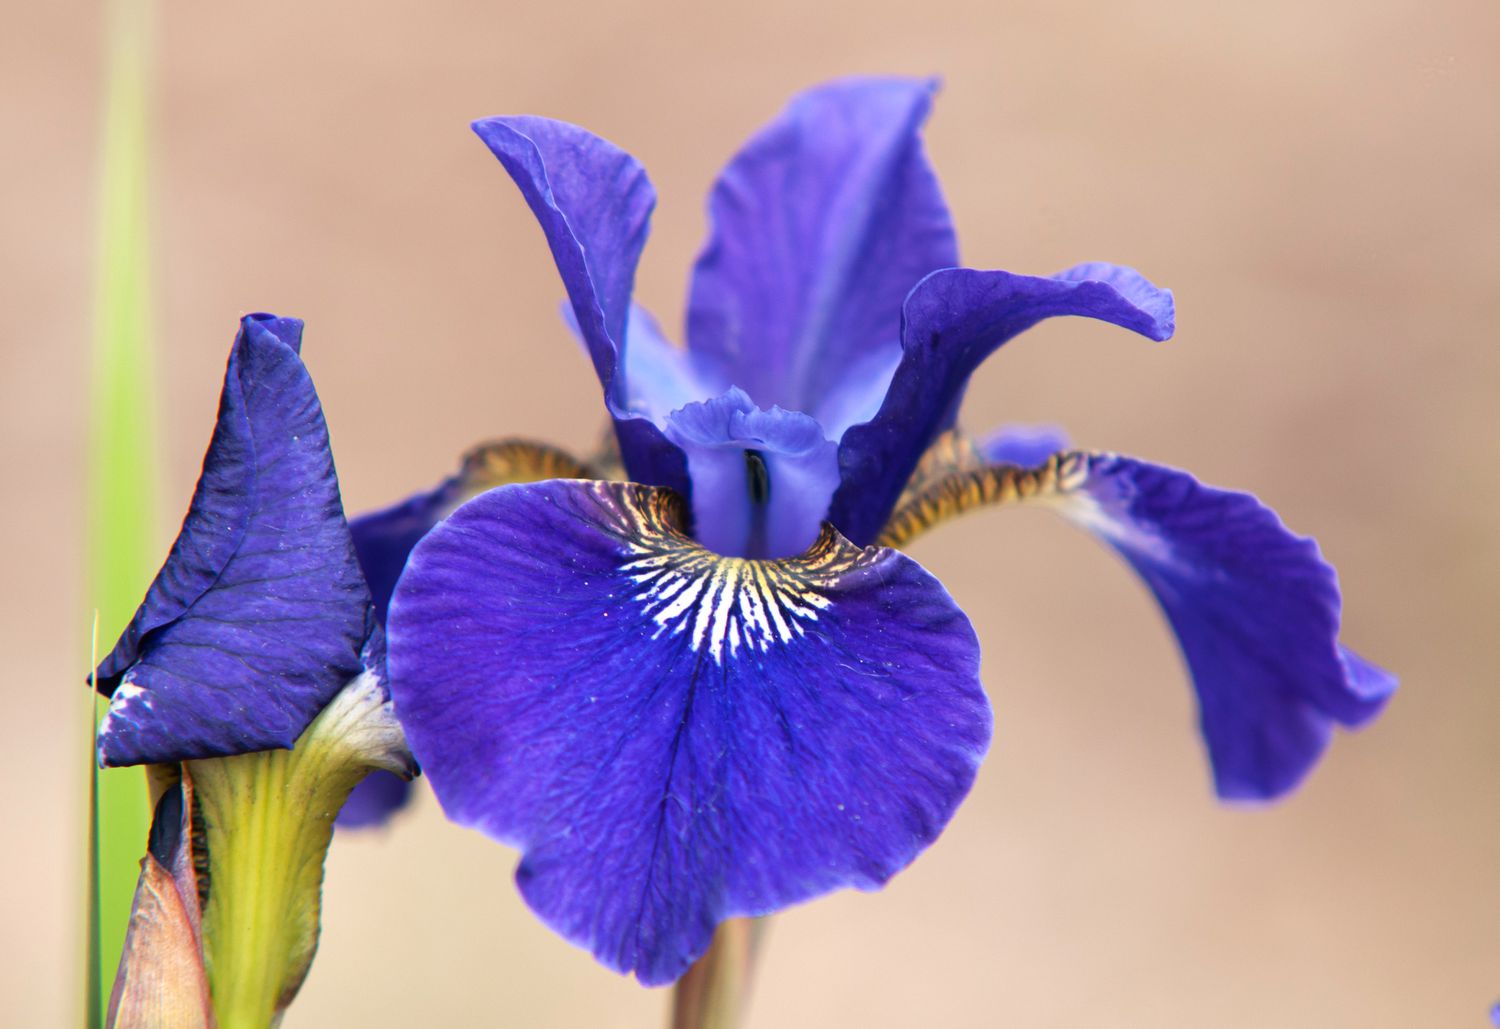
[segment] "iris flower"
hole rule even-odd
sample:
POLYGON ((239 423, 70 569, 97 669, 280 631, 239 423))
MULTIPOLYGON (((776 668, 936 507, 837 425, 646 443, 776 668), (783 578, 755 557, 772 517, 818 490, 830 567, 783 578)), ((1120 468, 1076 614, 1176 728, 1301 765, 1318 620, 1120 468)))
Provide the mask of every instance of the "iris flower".
POLYGON ((344 516, 323 413, 300 357, 302 322, 268 315, 246 316, 230 354, 215 428, 188 514, 164 564, 127 629, 96 670, 95 686, 112 700, 98 736, 99 763, 108 766, 164 763, 288 747, 347 683, 368 669, 360 657, 377 626, 369 590, 362 575, 344 516))
POLYGON ((120 1024, 213 1024, 201 1004, 210 990, 218 1024, 269 1024, 297 992, 315 949, 323 862, 335 816, 355 783, 374 767, 408 777, 413 771, 384 683, 384 640, 343 513, 326 424, 311 380, 300 359, 301 321, 252 314, 244 319, 230 354, 214 432, 188 513, 164 564, 127 629, 93 674, 93 684, 111 700, 98 734, 98 760, 105 766, 148 765, 169 770, 153 780, 162 791, 113 1006, 120 1024), (201 817, 201 836, 189 825, 201 817))
POLYGON ((473 127, 514 181, 540 224, 567 292, 569 317, 597 372, 627 482, 594 480, 579 462, 557 479, 539 466, 490 478, 512 484, 482 492, 473 471, 354 526, 367 566, 387 569, 391 684, 398 718, 448 817, 521 849, 517 885, 543 921, 612 968, 656 985, 681 976, 727 917, 766 914, 841 887, 878 888, 938 837, 971 786, 992 734, 974 629, 935 577, 895 548, 945 517, 980 505, 1028 502, 1055 508, 1116 550, 1153 591, 1179 640, 1196 693, 1216 790, 1226 800, 1267 800, 1291 791, 1326 748, 1334 725, 1359 726, 1379 712, 1395 680, 1339 645, 1340 596, 1331 567, 1253 496, 1205 487, 1185 472, 1114 454, 1074 451, 1049 434, 1008 430, 978 443, 956 428, 966 381, 988 355, 1038 321, 1063 314, 1101 319, 1159 342, 1174 332, 1173 296, 1126 267, 1090 262, 1044 277, 959 268, 954 229, 920 136, 934 90, 931 82, 858 78, 809 90, 734 156, 709 196, 710 236, 693 270, 682 350, 630 298, 655 192, 631 155, 578 127, 538 117, 486 118, 473 127))

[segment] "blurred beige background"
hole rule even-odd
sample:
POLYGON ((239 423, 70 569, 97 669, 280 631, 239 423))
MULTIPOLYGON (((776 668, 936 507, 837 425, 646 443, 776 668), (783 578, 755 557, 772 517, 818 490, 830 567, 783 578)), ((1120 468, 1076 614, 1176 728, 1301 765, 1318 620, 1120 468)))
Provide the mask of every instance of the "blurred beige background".
MULTIPOLYGON (((585 448, 601 425, 595 380, 556 316, 560 287, 528 210, 466 126, 474 116, 523 111, 568 118, 615 140, 644 160, 662 196, 638 294, 674 327, 703 225, 701 199, 720 162, 798 88, 847 71, 938 72, 947 81, 928 134, 970 264, 1044 273, 1090 258, 1128 262, 1178 293, 1180 333, 1161 347, 1094 323, 1049 323, 1008 347, 981 372, 966 407, 972 428, 1010 419, 1061 421, 1079 441, 1190 468, 1209 482, 1254 490, 1326 549, 1346 587, 1346 641, 1401 673, 1405 686, 1379 724, 1337 742, 1302 792, 1273 810, 1225 810, 1212 801, 1181 661, 1147 594, 1107 551, 1040 512, 984 513, 919 543, 914 554, 946 582, 980 628, 997 716, 995 747, 971 799, 944 838, 883 894, 832 896, 777 919, 761 971, 754 1026, 1481 1026, 1500 989, 1500 570, 1497 387, 1500 383, 1500 8, 1491 0, 1045 3, 689 4, 187 4, 160 5, 154 165, 155 306, 164 453, 163 547, 195 481, 237 315, 260 308, 307 319, 306 357, 324 400, 351 512, 434 482, 473 441, 521 433, 585 448)), ((76 748, 87 619, 81 562, 83 421, 90 311, 101 22, 93 3, 12 4, 0 42, 0 137, 6 141, 0 256, 4 568, 4 857, 0 859, 0 1022, 20 1026, 70 1025, 76 1010, 83 773, 76 748)), ((531 919, 509 883, 514 854, 444 822, 429 795, 387 832, 337 840, 330 863, 323 950, 286 1026, 651 1026, 666 999, 607 973, 531 919)))

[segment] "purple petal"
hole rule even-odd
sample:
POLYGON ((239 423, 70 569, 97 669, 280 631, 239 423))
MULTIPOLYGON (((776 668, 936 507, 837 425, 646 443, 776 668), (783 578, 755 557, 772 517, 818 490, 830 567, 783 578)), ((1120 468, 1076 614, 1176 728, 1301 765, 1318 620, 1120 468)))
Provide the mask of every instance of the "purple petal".
POLYGON ((1322 558, 1315 541, 1292 534, 1275 514, 1251 495, 1206 487, 1185 472, 1120 456, 1088 457, 1086 473, 1061 511, 1114 547, 1150 585, 1176 633, 1194 681, 1217 790, 1224 799, 1263 800, 1282 796, 1299 784, 1328 744, 1333 723, 1352 727, 1365 723, 1381 710, 1396 686, 1395 677, 1338 645, 1340 595, 1334 571, 1322 558))
POLYGON ((218 419, 189 512, 167 558, 130 625, 94 674, 98 690, 114 697, 99 736, 100 762, 108 766, 176 761, 290 746, 318 712, 361 668, 360 651, 374 622, 371 603, 343 514, 326 426, 314 387, 299 357, 301 322, 264 315, 246 316, 229 358, 218 419))
POLYGON ((719 555, 778 558, 799 554, 816 540, 838 481, 837 445, 825 437, 822 427, 806 414, 774 408, 768 411, 757 408, 743 391, 733 388, 715 399, 685 406, 671 415, 666 428, 668 438, 684 450, 695 489, 692 505, 695 538, 719 555))
POLYGON ((633 282, 656 193, 638 162, 624 151, 576 126, 544 118, 521 116, 483 119, 472 127, 511 175, 540 224, 566 289, 579 330, 588 347, 614 423, 626 469, 635 481, 668 486, 686 495, 690 489, 683 456, 650 421, 630 413, 620 372, 633 282))
POLYGON ((852 427, 841 437, 840 458, 842 483, 832 505, 832 521, 856 544, 875 539, 926 447, 943 431, 952 426, 966 382, 984 359, 1011 338, 1046 318, 1062 315, 1084 316, 1110 322, 1159 341, 1170 337, 1175 326, 1171 291, 1157 288, 1131 269, 1091 262, 1049 277, 1022 276, 1000 271, 949 269, 927 276, 908 296, 903 310, 902 357, 878 414, 870 422, 852 427))
POLYGON ((1051 456, 1069 448, 1068 436, 1060 427, 1049 425, 1032 426, 1010 425, 1001 428, 980 441, 978 447, 981 456, 989 463, 1013 465, 1024 468, 1033 468, 1042 464, 1051 456))
POLYGON ((390 507, 360 515, 351 521, 350 528, 363 573, 369 585, 378 621, 384 623, 390 596, 412 548, 432 527, 465 500, 489 488, 508 483, 535 481, 548 478, 594 478, 594 471, 559 449, 525 440, 504 440, 475 447, 464 456, 459 472, 445 479, 434 489, 418 493, 390 507))
POLYGON ((1361 702, 1350 708, 1341 720, 1342 724, 1352 728, 1360 726, 1371 720, 1382 711, 1385 704, 1398 685, 1398 681, 1394 674, 1366 660, 1351 650, 1340 645, 1339 651, 1345 665, 1348 690, 1361 702))
POLYGON ((451 476, 433 490, 418 493, 392 506, 358 516, 349 523, 360 564, 370 589, 377 617, 383 624, 390 598, 412 548, 443 517, 457 505, 462 491, 462 482, 459 476, 451 476))
POLYGON ((374 827, 383 824, 409 801, 412 785, 410 781, 388 771, 376 769, 357 784, 336 817, 335 824, 339 829, 360 829, 374 827))
POLYGON ((991 715, 977 678, 978 646, 967 620, 936 581, 911 560, 886 549, 857 550, 830 530, 806 556, 786 562, 719 559, 680 533, 681 503, 671 493, 622 483, 555 481, 493 490, 463 506, 419 544, 392 602, 390 643, 395 709, 447 815, 524 851, 516 879, 527 901, 548 924, 610 966, 652 985, 674 980, 708 947, 715 925, 728 917, 765 914, 843 886, 876 889, 936 838, 969 788, 988 741, 991 715))
MULTIPOLYGON (((709 369, 701 368, 693 355, 670 342, 661 331, 658 323, 650 313, 638 305, 631 304, 626 333, 628 341, 625 357, 625 405, 631 412, 643 415, 659 426, 665 426, 669 414, 684 405, 716 396, 729 387, 729 382, 709 369)), ((571 330, 581 338, 581 330, 569 306, 563 313, 571 330)))
POLYGON ((926 273, 957 264, 957 247, 946 204, 924 153, 920 134, 936 84, 929 80, 849 77, 798 95, 777 120, 756 135, 726 168, 710 196, 711 236, 694 269, 688 317, 688 348, 722 369, 725 379, 746 390, 758 405, 807 411, 831 429, 840 430, 863 409, 875 410, 898 358, 902 299, 926 273))

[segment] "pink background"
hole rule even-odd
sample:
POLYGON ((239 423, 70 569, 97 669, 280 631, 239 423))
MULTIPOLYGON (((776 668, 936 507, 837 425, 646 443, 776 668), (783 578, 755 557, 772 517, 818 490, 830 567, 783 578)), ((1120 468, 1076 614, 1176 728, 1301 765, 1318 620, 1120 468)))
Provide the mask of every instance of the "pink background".
MULTIPOLYGON (((1088 258, 1128 262, 1177 292, 1180 333, 1165 346, 1084 322, 1046 324, 998 355, 978 376, 965 413, 976 430, 1007 419, 1061 421, 1079 442, 1190 468, 1209 482, 1253 490, 1322 543, 1346 586, 1346 641, 1401 673, 1405 687, 1378 725, 1338 741, 1305 790, 1273 810, 1225 810, 1212 801, 1180 658, 1147 594, 1107 551, 1041 512, 985 512, 918 542, 912 553, 945 581, 980 629, 997 739, 972 797, 943 839, 881 895, 835 895, 784 915, 772 926, 752 1026, 1479 1026, 1500 988, 1500 545, 1497 541, 1500 271, 1500 9, 1490 0, 1041 3, 512 4, 336 5, 277 1, 250 5, 163 4, 157 38, 154 303, 164 452, 162 546, 192 490, 237 315, 260 308, 307 319, 306 358, 322 393, 351 512, 435 482, 478 439, 519 433, 586 449, 601 429, 596 383, 555 315, 560 289, 529 211, 465 125, 479 115, 529 111, 577 121, 631 149, 650 169, 662 198, 638 293, 673 328, 703 227, 701 199, 720 162, 798 88, 846 71, 939 72, 947 82, 928 135, 970 265, 1046 273, 1088 258)), ((4 582, 0 595, 6 842, 0 862, 0 996, 10 1025, 66 1025, 77 1017, 83 771, 77 746, 89 605, 81 584, 83 418, 90 316, 101 28, 93 3, 15 4, 0 42, 0 137, 7 141, 0 223, 4 582)), ((509 883, 514 854, 445 822, 429 794, 388 832, 337 840, 330 860, 322 952, 285 1026, 651 1026, 666 999, 607 973, 531 919, 509 883)))

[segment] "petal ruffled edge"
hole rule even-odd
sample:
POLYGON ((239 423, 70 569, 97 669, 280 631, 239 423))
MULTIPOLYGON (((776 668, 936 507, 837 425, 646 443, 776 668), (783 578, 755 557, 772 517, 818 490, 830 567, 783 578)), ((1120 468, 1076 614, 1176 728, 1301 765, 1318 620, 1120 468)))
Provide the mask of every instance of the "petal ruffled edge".
POLYGON ((1225 800, 1265 801, 1284 796, 1301 783, 1328 745, 1334 723, 1351 729, 1365 724, 1381 711, 1396 687, 1396 677, 1340 645, 1341 599, 1336 577, 1313 540, 1292 534, 1275 513, 1252 495, 1207 487, 1186 472, 1118 455, 1072 452, 1055 455, 1036 469, 994 465, 948 476, 901 504, 881 540, 898 546, 935 523, 974 507, 1028 500, 1043 501, 1111 546, 1134 568, 1152 591, 1172 626, 1191 674, 1218 795, 1225 800))
POLYGON ((493 490, 464 505, 417 546, 391 606, 391 664, 397 713, 447 816, 524 851, 516 881, 541 919, 609 966, 652 984, 670 982, 707 948, 716 923, 738 915, 762 915, 841 887, 876 889, 937 837, 968 790, 989 739, 992 716, 978 680, 978 648, 971 626, 938 582, 912 561, 890 550, 855 548, 830 528, 802 558, 770 563, 721 558, 682 535, 682 502, 669 492, 623 483, 555 481, 493 490))

